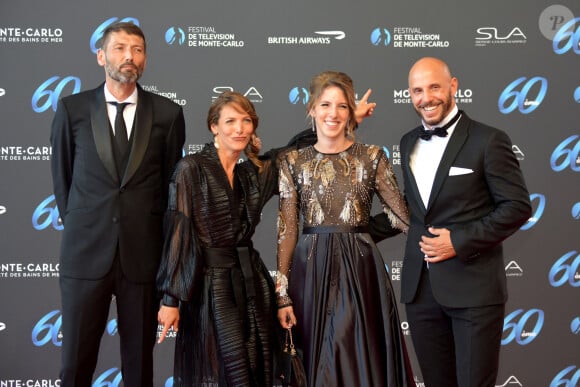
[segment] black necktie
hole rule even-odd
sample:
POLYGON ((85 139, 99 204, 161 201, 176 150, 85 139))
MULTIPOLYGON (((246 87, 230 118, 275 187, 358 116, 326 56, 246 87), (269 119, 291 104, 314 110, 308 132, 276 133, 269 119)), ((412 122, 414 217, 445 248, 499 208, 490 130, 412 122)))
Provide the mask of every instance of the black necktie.
POLYGON ((431 130, 425 130, 423 127, 419 129, 419 136, 421 139, 429 141, 433 135, 441 137, 446 137, 448 134, 447 129, 455 123, 459 118, 461 114, 461 111, 458 111, 454 117, 446 124, 442 127, 437 127, 431 130))
POLYGON ((114 124, 115 136, 116 142, 121 155, 123 155, 126 153, 128 146, 128 135, 126 126, 125 121, 123 115, 123 111, 126 106, 131 103, 126 103, 108 102, 117 107, 115 120, 114 124))

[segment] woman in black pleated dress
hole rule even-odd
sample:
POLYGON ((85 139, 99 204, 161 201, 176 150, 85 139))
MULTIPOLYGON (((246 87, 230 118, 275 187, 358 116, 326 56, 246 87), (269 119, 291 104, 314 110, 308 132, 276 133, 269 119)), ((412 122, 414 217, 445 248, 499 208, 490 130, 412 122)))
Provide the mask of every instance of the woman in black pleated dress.
POLYGON ((210 107, 207 120, 209 128, 214 136, 214 142, 206 145, 201 152, 184 157, 177 166, 170 187, 169 206, 166 217, 166 239, 158 281, 159 288, 164 295, 158 321, 164 326, 161 341, 170 327, 179 328, 176 340, 174 375, 174 386, 271 386, 273 382, 273 348, 275 348, 275 301, 272 279, 258 253, 253 247, 251 238, 260 219, 262 208, 276 191, 277 171, 271 159, 258 160, 255 132, 258 125, 258 118, 251 102, 241 94, 228 92, 219 96, 210 107), (250 160, 239 163, 243 151, 250 160))

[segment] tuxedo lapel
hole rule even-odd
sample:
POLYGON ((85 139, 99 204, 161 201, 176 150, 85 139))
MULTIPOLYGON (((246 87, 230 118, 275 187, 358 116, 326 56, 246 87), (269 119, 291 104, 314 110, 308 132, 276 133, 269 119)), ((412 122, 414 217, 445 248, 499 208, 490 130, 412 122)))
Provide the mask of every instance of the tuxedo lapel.
POLYGON ((463 113, 454 130, 444 152, 436 173, 430 195, 428 205, 427 212, 432 207, 432 203, 436 200, 440 190, 449 174, 449 171, 457 155, 467 140, 468 134, 468 128, 471 120, 463 113))
POLYGON ((112 146, 112 140, 109 120, 107 111, 105 98, 103 89, 103 85, 95 89, 94 96, 90 103, 91 127, 97 152, 106 169, 112 178, 117 182, 119 181, 112 146))
POLYGON ((132 136, 133 136, 133 140, 128 162, 122 181, 121 187, 124 185, 130 180, 137 170, 142 161, 149 142, 153 119, 152 114, 153 108, 150 96, 138 86, 138 97, 136 113, 132 136))
POLYGON ((417 128, 409 134, 408 140, 405 144, 402 150, 402 154, 404 155, 404 159, 402 162, 407 168, 402 168, 403 174, 404 172, 405 190, 411 191, 410 194, 411 197, 417 198, 416 202, 423 213, 426 211, 424 204, 422 200, 415 177, 411 169, 410 164, 410 156, 412 152, 419 137, 419 128, 417 128))

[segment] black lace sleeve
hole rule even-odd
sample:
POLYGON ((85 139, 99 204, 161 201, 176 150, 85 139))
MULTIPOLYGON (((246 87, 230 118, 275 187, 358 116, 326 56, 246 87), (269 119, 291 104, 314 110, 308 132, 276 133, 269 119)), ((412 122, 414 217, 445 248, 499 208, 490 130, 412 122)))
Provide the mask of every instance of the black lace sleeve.
POLYGON ((290 148, 294 148, 299 149, 315 144, 317 140, 316 134, 313 130, 309 128, 302 131, 297 134, 290 139, 286 146, 277 148, 273 148, 266 152, 260 156, 260 160, 276 160, 281 152, 290 148))

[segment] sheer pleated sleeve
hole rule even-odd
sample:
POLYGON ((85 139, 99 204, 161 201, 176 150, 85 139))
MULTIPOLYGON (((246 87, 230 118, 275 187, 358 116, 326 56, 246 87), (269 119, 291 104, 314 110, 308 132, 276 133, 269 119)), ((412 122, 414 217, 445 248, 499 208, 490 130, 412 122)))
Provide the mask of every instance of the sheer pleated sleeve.
POLYGON ((191 157, 186 157, 179 162, 171 180, 169 188, 168 206, 164 221, 164 232, 165 236, 161 263, 157 278, 157 284, 159 291, 183 301, 191 301, 195 294, 199 294, 195 289, 201 286, 203 271, 203 261, 195 231, 192 217, 195 212, 192 188, 199 183, 199 173, 195 162, 191 157))

